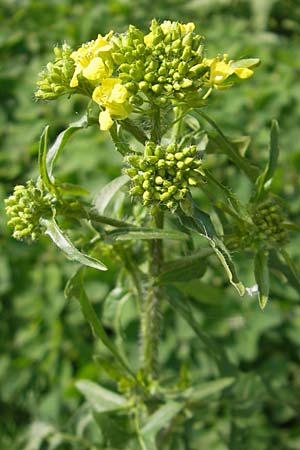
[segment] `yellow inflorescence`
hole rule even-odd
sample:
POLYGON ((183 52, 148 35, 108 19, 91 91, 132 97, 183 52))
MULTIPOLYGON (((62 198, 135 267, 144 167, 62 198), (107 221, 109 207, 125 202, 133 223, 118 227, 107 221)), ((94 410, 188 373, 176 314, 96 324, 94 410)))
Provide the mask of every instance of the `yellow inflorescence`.
POLYGON ((39 89, 35 95, 40 98, 53 99, 64 94, 80 93, 89 96, 100 106, 99 121, 101 130, 108 130, 116 120, 122 120, 128 117, 131 112, 141 113, 143 104, 149 111, 149 104, 165 108, 186 104, 187 108, 200 107, 213 89, 224 89, 234 84, 234 78, 246 79, 250 77, 259 61, 255 59, 237 61, 229 60, 227 55, 209 59, 204 57, 205 50, 202 35, 195 33, 195 24, 191 22, 184 24, 167 20, 161 23, 153 19, 150 28, 150 32, 146 34, 131 24, 125 33, 116 34, 112 31, 103 37, 100 33, 96 39, 83 44, 74 52, 65 43, 61 49, 55 48, 55 64, 49 63, 46 70, 40 74, 41 79, 38 83, 39 89))

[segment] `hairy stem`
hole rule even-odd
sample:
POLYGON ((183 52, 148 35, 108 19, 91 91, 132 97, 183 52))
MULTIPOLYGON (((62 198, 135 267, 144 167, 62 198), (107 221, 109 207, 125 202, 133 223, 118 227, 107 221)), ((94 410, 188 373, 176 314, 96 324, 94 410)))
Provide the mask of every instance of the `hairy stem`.
MULTIPOLYGON (((163 262, 163 240, 153 240, 149 242, 149 279, 147 292, 143 307, 141 330, 142 346, 142 365, 145 375, 152 379, 157 378, 158 368, 158 356, 159 346, 160 328, 161 314, 160 310, 161 294, 161 288, 156 283, 156 279, 160 272, 163 262)), ((157 228, 163 228, 163 212, 158 212, 153 219, 153 225, 157 228)))

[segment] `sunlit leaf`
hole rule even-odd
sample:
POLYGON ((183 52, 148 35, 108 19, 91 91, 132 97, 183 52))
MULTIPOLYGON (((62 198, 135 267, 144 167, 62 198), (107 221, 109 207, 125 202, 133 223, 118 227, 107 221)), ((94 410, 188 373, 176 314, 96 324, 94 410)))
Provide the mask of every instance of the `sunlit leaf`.
POLYGON ((201 400, 210 396, 218 393, 232 385, 237 379, 233 377, 226 377, 224 378, 220 378, 216 380, 203 383, 189 388, 179 393, 180 399, 184 398, 189 401, 194 402, 201 400))
POLYGON ((151 415, 148 419, 146 423, 141 430, 141 434, 146 436, 147 435, 155 435, 163 428, 179 413, 183 406, 183 404, 176 402, 169 402, 161 407, 151 415))
POLYGON ((256 192, 254 196, 253 201, 257 201, 261 198, 265 191, 269 190, 272 180, 274 174, 277 166, 279 154, 280 150, 278 140, 279 127, 277 121, 273 119, 271 130, 270 139, 269 160, 264 170, 261 175, 257 178, 256 183, 256 192))
POLYGON ((69 127, 60 133, 57 137, 54 143, 47 152, 46 161, 47 171, 50 178, 52 177, 53 169, 55 163, 66 144, 74 133, 79 130, 87 127, 88 125, 87 115, 85 114, 81 119, 76 122, 72 123, 69 127))
POLYGON ((95 208, 99 214, 104 214, 106 208, 114 196, 123 186, 129 182, 130 178, 126 175, 121 175, 113 180, 102 188, 99 193, 96 194, 94 201, 95 208))
POLYGON ((143 240, 154 239, 165 239, 184 240, 188 238, 188 235, 184 233, 176 231, 170 231, 157 229, 147 228, 140 228, 134 227, 136 228, 121 228, 107 233, 106 238, 107 241, 115 241, 134 240, 139 239, 143 240))
POLYGON ((91 381, 87 380, 80 380, 75 383, 76 388, 83 394, 86 399, 91 405, 94 410, 101 413, 109 411, 113 411, 118 410, 124 408, 127 404, 127 400, 123 397, 116 393, 104 388, 101 386, 91 381))
POLYGON ((59 227, 54 218, 49 219, 41 218, 41 223, 45 228, 45 234, 47 234, 58 248, 71 260, 75 261, 83 265, 97 269, 102 271, 108 269, 101 261, 86 254, 78 250, 74 245, 69 238, 59 227))
POLYGON ((39 166, 39 170, 40 176, 42 181, 49 191, 54 191, 55 189, 54 181, 51 177, 48 171, 46 160, 47 156, 48 134, 49 126, 46 126, 41 136, 39 144, 38 162, 39 166))

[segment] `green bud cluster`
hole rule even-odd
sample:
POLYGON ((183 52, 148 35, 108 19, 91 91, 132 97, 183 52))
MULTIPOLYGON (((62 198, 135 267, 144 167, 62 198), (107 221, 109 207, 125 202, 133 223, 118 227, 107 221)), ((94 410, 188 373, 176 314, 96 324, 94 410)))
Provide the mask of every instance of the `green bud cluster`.
POLYGON ((279 204, 277 204, 272 200, 268 200, 255 206, 255 208, 252 212, 252 220, 255 226, 256 230, 256 237, 260 242, 264 242, 266 246, 271 247, 277 246, 286 244, 288 240, 287 232, 284 226, 285 217, 279 204))
POLYGON ((238 230, 236 230, 236 234, 234 237, 230 237, 227 243, 231 248, 255 249, 254 250, 261 248, 269 249, 285 245, 288 241, 288 234, 284 224, 285 218, 281 208, 273 199, 269 199, 259 204, 249 206, 249 212, 252 223, 245 224, 238 230))
POLYGON ((52 100, 62 95, 74 92, 74 89, 70 88, 70 83, 74 70, 74 61, 70 57, 72 52, 72 48, 66 44, 63 44, 62 47, 54 47, 55 60, 54 63, 50 62, 47 64, 46 69, 39 73, 40 80, 37 83, 39 89, 34 93, 37 98, 52 100))
POLYGON ((123 171, 132 179, 132 186, 129 193, 133 196, 141 196, 144 206, 163 205, 173 211, 177 208, 179 202, 187 196, 190 187, 199 185, 203 181, 204 173, 202 167, 202 161, 197 157, 196 146, 191 146, 180 150, 177 144, 170 144, 165 148, 150 141, 145 144, 145 150, 143 155, 131 155, 126 158, 126 161, 130 166, 123 171))
POLYGON ((153 103, 163 106, 170 100, 181 101, 185 100, 187 94, 197 92, 203 84, 202 76, 210 69, 203 61, 203 50, 202 37, 192 31, 185 30, 178 22, 170 22, 168 26, 161 25, 154 19, 150 28, 151 32, 146 36, 134 26, 130 26, 127 32, 112 38, 114 49, 112 56, 114 62, 118 65, 119 77, 131 95, 131 103, 142 104, 141 92, 145 94, 153 103))
POLYGON ((45 196, 42 190, 37 187, 33 181, 28 181, 25 186, 23 185, 19 185, 15 186, 13 194, 9 198, 5 200, 6 206, 6 212, 9 217, 8 225, 13 228, 13 237, 19 240, 35 240, 41 235, 41 227, 39 221, 42 215, 49 213, 51 209, 49 196, 45 196))

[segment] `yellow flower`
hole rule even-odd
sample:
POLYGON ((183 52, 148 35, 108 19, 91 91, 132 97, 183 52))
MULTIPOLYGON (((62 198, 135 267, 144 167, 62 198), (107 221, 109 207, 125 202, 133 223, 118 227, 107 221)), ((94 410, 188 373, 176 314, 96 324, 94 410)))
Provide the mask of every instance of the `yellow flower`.
POLYGON ((225 54, 222 60, 218 57, 211 59, 204 59, 203 64, 210 67, 207 77, 209 77, 207 81, 210 86, 219 89, 224 89, 231 86, 233 83, 223 84, 230 76, 234 74, 238 76, 239 78, 244 79, 251 77, 253 75, 254 71, 248 67, 234 67, 235 61, 231 60, 227 62, 228 55, 225 54))
POLYGON ((95 102, 101 106, 106 108, 105 111, 102 111, 99 116, 100 128, 103 130, 107 130, 112 126, 113 122, 112 118, 121 120, 126 118, 131 113, 132 108, 128 101, 128 92, 126 88, 122 84, 122 80, 115 78, 107 78, 102 81, 100 86, 96 87, 93 93, 92 97, 95 102))
POLYGON ((96 40, 93 40, 81 46, 78 50, 73 52, 70 56, 75 62, 75 70, 69 86, 74 87, 78 86, 78 75, 82 73, 83 76, 89 80, 94 81, 103 79, 111 75, 113 71, 112 64, 110 57, 110 52, 112 49, 112 45, 108 41, 112 34, 112 32, 103 37, 99 34, 96 40))

